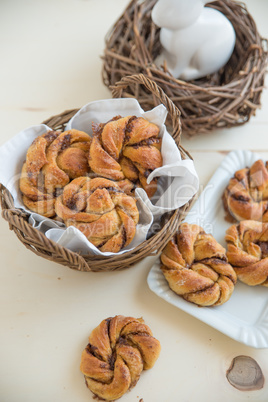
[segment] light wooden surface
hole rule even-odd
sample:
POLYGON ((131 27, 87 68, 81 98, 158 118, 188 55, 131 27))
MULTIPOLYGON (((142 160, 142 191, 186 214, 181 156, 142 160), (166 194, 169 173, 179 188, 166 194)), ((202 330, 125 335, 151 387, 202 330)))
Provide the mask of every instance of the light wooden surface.
MULTIPOLYGON (((143 373, 136 387, 121 399, 126 402, 139 401, 142 397, 144 402, 183 402, 268 401, 268 349, 254 349, 237 342, 163 301, 149 290, 146 279, 155 258, 148 258, 130 269, 121 272, 103 273, 80 273, 37 257, 25 248, 9 230, 6 221, 0 219, 0 247, 1 255, 0 278, 0 400, 4 402, 74 402, 93 401, 92 395, 84 384, 83 375, 79 372, 80 357, 90 332, 102 319, 119 314, 143 317, 162 344, 162 351, 159 359, 153 369, 143 373), (266 379, 264 388, 258 391, 242 392, 235 389, 226 381, 226 371, 234 357, 240 355, 252 356, 260 365, 266 379)), ((0 145, 27 126, 39 123, 48 117, 68 109, 79 107, 91 101, 110 97, 110 93, 101 80, 102 62, 100 58, 104 47, 104 36, 127 5, 129 0, 2 0, 0 6, 0 119, 1 123, 0 145)), ((263 106, 246 126, 216 132, 191 139, 183 138, 183 145, 193 154, 202 189, 228 151, 241 148, 260 151, 263 158, 268 160, 268 96, 266 90, 263 94, 263 106)), ((246 0, 246 4, 254 17, 263 36, 268 37, 267 17, 268 13, 268 2, 264 0, 246 0)))

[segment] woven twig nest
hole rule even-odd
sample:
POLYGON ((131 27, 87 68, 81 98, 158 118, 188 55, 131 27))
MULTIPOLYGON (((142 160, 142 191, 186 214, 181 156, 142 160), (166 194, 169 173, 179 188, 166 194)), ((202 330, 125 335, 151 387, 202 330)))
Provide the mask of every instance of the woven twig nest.
MULTIPOLYGON (((122 254, 110 257, 106 257, 89 254, 83 255, 73 252, 61 246, 49 239, 42 233, 31 226, 28 222, 29 215, 21 210, 14 207, 13 199, 9 191, 0 183, 0 199, 2 207, 2 217, 9 222, 10 229, 14 231, 20 241, 29 249, 36 254, 42 257, 80 271, 111 271, 126 268, 146 257, 160 252, 173 235, 182 219, 186 210, 189 208, 189 203, 180 209, 176 210, 172 213, 166 215, 162 223, 162 228, 156 233, 151 234, 148 240, 142 243, 134 249, 122 254)), ((190 156, 180 145, 181 130, 180 115, 179 111, 173 103, 159 87, 153 82, 141 75, 131 77, 127 77, 117 84, 113 91, 113 97, 120 97, 123 90, 128 86, 137 84, 142 85, 166 107, 173 126, 172 135, 179 149, 183 159, 190 156)), ((67 123, 78 110, 69 110, 61 114, 52 117, 43 122, 53 129, 64 131, 67 123)))
MULTIPOLYGON (((259 35, 255 22, 243 4, 230 0, 223 0, 215 1, 207 5, 222 12, 232 23, 236 32, 236 43, 234 51, 228 63, 218 72, 205 78, 189 82, 176 79, 170 74, 164 66, 160 68, 154 64, 154 60, 161 50, 159 39, 159 30, 151 20, 151 11, 157 0, 144 1, 140 0, 132 0, 124 12, 107 35, 103 61, 103 81, 108 86, 112 86, 124 76, 141 73, 155 81, 181 111, 183 133, 192 136, 219 128, 236 126, 246 123, 260 105, 260 99, 264 84, 264 80, 267 63, 267 41, 259 35)), ((128 90, 123 92, 122 96, 127 97, 134 96, 145 110, 151 109, 158 101, 143 87, 134 83, 128 90)))

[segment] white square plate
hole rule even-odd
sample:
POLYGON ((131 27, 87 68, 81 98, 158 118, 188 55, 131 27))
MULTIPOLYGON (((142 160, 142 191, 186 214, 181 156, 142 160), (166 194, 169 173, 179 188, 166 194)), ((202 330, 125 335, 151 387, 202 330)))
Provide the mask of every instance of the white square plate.
MULTIPOLYGON (((151 269, 147 281, 151 290, 163 299, 225 334, 234 339, 249 346, 256 348, 268 348, 268 288, 260 286, 252 287, 246 285, 238 281, 232 296, 225 304, 215 307, 205 307, 201 308, 193 304, 186 301, 177 295, 170 289, 166 280, 160 269, 160 260, 158 260, 151 269)), ((261 158, 257 155, 248 151, 234 151, 227 155, 188 214, 185 220, 189 223, 195 223, 203 227, 206 232, 212 234, 221 245, 227 247, 224 239, 226 230, 231 224, 224 219, 225 214, 222 203, 222 194, 230 179, 236 171, 247 166, 250 167, 257 160, 261 158)))

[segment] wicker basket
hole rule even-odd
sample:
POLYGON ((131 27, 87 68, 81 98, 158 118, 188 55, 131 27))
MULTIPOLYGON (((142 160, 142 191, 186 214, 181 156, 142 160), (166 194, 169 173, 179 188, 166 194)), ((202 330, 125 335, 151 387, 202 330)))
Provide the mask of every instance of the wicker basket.
MULTIPOLYGON (((234 51, 228 63, 218 72, 203 79, 187 82, 176 79, 169 73, 165 67, 159 68, 154 64, 154 60, 161 50, 159 39, 159 30, 151 20, 151 11, 157 0, 144 1, 140 0, 132 0, 124 12, 107 35, 103 61, 103 80, 106 86, 114 85, 118 81, 125 76, 141 73, 155 81, 181 111, 183 133, 192 136, 219 128, 236 126, 246 123, 259 107, 267 63, 267 41, 259 36, 255 22, 243 4, 230 0, 222 0, 211 2, 208 6, 221 11, 232 23, 236 32, 236 43, 234 51)), ((145 110, 150 109, 157 104, 157 100, 144 88, 135 83, 130 87, 128 92, 124 91, 122 95, 126 97, 134 96, 145 110)))
MULTIPOLYGON (((189 203, 182 208, 166 216, 163 220, 163 226, 161 230, 154 234, 146 241, 141 244, 134 249, 123 254, 107 257, 98 256, 90 254, 86 255, 81 255, 56 244, 28 223, 28 215, 19 209, 14 208, 14 204, 11 194, 4 186, 0 184, 0 196, 2 208, 2 217, 9 222, 10 229, 14 231, 20 241, 29 249, 36 254, 42 257, 80 271, 106 271, 117 270, 127 268, 147 256, 159 253, 173 235, 184 214, 189 206, 189 203)), ((166 107, 172 122, 173 130, 172 135, 180 151, 182 158, 191 157, 180 145, 181 130, 180 115, 179 111, 173 103, 157 85, 142 75, 123 78, 114 88, 113 93, 113 97, 120 97, 122 92, 127 86, 132 85, 141 84, 166 107)), ((74 109, 50 118, 43 122, 53 129, 64 131, 66 124, 69 120, 78 110, 74 109)))

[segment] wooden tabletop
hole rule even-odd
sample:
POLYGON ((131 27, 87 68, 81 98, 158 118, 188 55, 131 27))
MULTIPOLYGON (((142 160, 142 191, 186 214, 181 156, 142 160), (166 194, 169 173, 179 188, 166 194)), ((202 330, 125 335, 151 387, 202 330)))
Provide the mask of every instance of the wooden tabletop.
MULTIPOLYGON (((142 316, 162 345, 161 355, 154 368, 143 373, 135 388, 121 398, 125 402, 183 402, 268 401, 268 349, 257 349, 234 340, 208 325, 164 301, 152 292, 147 285, 147 276, 156 258, 151 256, 127 270, 107 273, 81 273, 38 257, 25 248, 9 229, 7 222, 0 218, 0 246, 1 254, 0 277, 0 321, 0 400, 4 402, 80 402, 93 401, 93 396, 85 386, 83 376, 79 370, 81 354, 91 331, 105 318, 119 314, 137 317, 142 316), (225 377, 233 359, 240 355, 250 356, 257 361, 266 380, 263 388, 257 391, 240 391, 231 386, 225 377)), ((12 0, 2 0, 0 7, 0 119, 1 123, 0 146, 22 129, 40 122, 67 109, 79 108, 90 101, 109 98, 111 94, 101 80, 102 56, 105 35, 128 4, 128 0, 12 0)), ((262 96, 262 107, 248 123, 241 127, 217 131, 190 139, 183 137, 183 146, 192 154, 200 180, 200 190, 204 188, 216 169, 229 151, 243 149, 257 151, 263 159, 268 160, 268 95, 266 89, 262 96)), ((268 37, 268 0, 246 0, 247 7, 255 19, 262 36, 268 37)))

